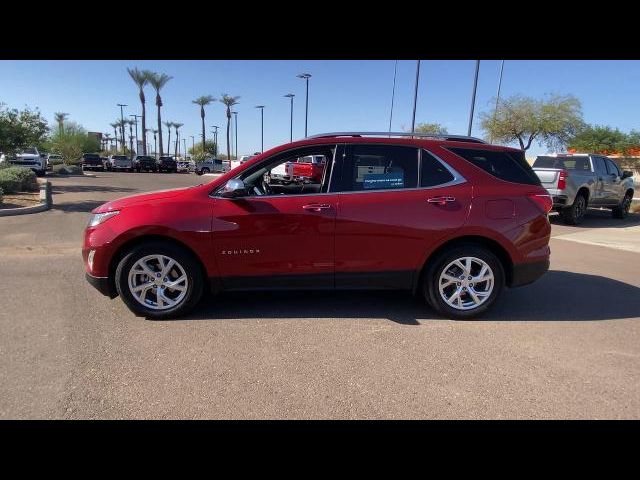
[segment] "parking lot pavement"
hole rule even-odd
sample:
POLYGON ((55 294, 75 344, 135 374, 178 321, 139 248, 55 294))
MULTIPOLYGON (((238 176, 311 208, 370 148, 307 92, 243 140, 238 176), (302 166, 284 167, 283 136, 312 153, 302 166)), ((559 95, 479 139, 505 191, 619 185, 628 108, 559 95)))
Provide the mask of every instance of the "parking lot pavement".
MULTIPOLYGON (((409 294, 390 292, 234 293, 206 299, 187 319, 154 322, 133 316, 120 300, 103 297, 85 282, 80 253, 81 236, 92 208, 105 201, 138 192, 191 185, 210 180, 193 175, 98 173, 96 178, 53 178, 54 209, 34 215, 0 218, 0 408, 0 418, 640 418, 640 278, 637 273, 640 253, 566 240, 563 236, 618 227, 602 213, 590 212, 582 227, 566 227, 552 217, 551 271, 535 284, 508 291, 485 320, 451 321, 440 318, 409 294)), ((640 215, 632 215, 620 230, 638 226, 640 215)))

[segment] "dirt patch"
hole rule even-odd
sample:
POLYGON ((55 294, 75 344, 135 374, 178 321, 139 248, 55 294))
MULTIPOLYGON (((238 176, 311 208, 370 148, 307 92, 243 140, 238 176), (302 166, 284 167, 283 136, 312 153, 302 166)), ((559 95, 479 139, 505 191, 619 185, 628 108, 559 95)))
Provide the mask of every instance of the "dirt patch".
POLYGON ((40 192, 20 192, 22 193, 10 194, 5 194, 3 197, 2 203, 0 203, 0 209, 15 208, 35 206, 39 205, 41 203, 40 198, 40 192))

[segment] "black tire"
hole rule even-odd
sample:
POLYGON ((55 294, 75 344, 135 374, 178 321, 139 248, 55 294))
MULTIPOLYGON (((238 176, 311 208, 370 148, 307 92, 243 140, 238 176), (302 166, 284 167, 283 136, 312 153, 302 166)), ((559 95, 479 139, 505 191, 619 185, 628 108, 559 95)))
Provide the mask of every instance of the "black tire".
POLYGON ((620 204, 612 209, 612 214, 613 218, 622 219, 626 218, 628 215, 633 198, 633 193, 627 191, 627 193, 622 200, 620 204))
POLYGON ((584 194, 578 194, 574 200, 573 204, 569 207, 564 208, 560 213, 564 222, 569 225, 577 225, 581 223, 586 213, 588 204, 587 199, 584 194))
POLYGON ((186 314, 196 306, 203 294, 204 280, 200 265, 191 253, 182 248, 167 242, 155 241, 133 247, 119 262, 115 274, 115 281, 117 292, 129 309, 137 315, 152 319, 164 319, 175 318, 186 314), (136 300, 129 289, 128 282, 129 271, 137 261, 145 256, 155 254, 165 255, 175 260, 184 268, 188 281, 187 293, 180 303, 169 309, 161 311, 146 307, 136 300))
MULTIPOLYGON (((503 290, 505 281, 505 274, 501 261, 489 250, 480 246, 470 244, 456 246, 442 252, 431 262, 422 279, 422 291, 427 304, 442 316, 452 319, 468 319, 475 318, 483 314, 491 308, 503 290), (494 279, 493 288, 487 299, 478 306, 467 310, 457 309, 446 303, 439 290, 439 279, 445 268, 452 262, 461 257, 475 257, 486 263, 492 271, 494 279)), ((464 293, 467 298, 471 297, 468 293, 464 293)))
POLYGON ((201 171, 202 173, 200 174, 206 174, 210 173, 210 172, 209 168, 205 168, 207 167, 203 168, 201 171))

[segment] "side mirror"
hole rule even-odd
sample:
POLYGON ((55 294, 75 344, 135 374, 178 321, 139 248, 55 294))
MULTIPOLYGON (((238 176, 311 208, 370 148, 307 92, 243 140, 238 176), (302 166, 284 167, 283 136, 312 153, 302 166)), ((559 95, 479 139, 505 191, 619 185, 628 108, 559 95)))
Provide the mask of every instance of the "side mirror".
POLYGON ((220 195, 225 198, 236 198, 246 196, 247 192, 243 181, 239 179, 232 179, 227 182, 222 190, 221 189, 220 195))
POLYGON ((629 178, 633 176, 633 172, 631 171, 623 171, 622 178, 623 179, 629 178))

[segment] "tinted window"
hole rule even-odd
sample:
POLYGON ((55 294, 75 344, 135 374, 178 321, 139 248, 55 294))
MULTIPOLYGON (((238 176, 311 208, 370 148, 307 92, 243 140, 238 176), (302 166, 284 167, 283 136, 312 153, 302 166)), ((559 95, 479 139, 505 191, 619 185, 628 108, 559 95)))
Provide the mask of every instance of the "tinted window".
POLYGON ((536 158, 532 168, 558 168, 568 170, 579 170, 590 171, 590 166, 588 157, 562 157, 540 156, 536 158))
POLYGON ((416 188, 418 175, 418 149, 409 147, 382 145, 352 145, 350 159, 345 166, 345 170, 343 174, 344 184, 343 188, 348 191, 384 190, 391 189, 416 188))
POLYGON ((454 148, 449 148, 449 150, 456 154, 495 177, 505 181, 516 183, 534 185, 541 185, 539 179, 525 159, 524 152, 482 150, 478 149, 454 148))
POLYGON ((595 172, 601 175, 606 174, 607 172, 604 159, 601 157, 592 157, 594 165, 595 172))
POLYGON ((618 175, 616 176, 621 176, 621 173, 617 166, 614 162, 609 159, 606 159, 607 168, 609 173, 612 174, 612 173, 618 175))
POLYGON ((420 181, 422 187, 430 187, 444 184, 454 180, 454 176, 446 169, 442 163, 425 150, 422 150, 421 165, 421 172, 420 181))

